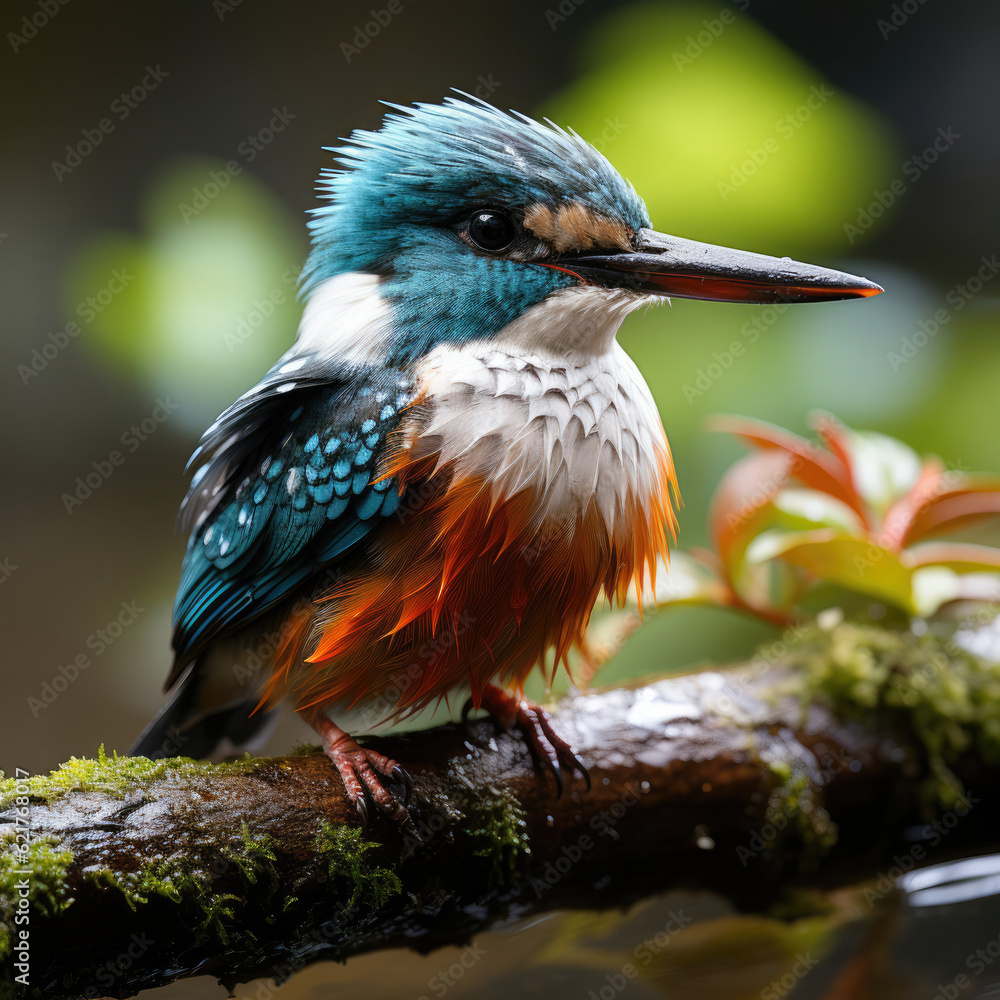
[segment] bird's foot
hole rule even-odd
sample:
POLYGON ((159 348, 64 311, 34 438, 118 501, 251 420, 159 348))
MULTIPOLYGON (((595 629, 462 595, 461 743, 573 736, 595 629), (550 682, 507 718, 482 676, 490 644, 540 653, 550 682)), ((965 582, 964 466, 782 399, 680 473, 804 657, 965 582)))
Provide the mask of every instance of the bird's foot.
POLYGON ((324 752, 336 767, 343 781, 347 795, 357 810, 365 827, 368 822, 368 796, 385 816, 405 826, 412 822, 407 808, 412 790, 412 779, 398 762, 370 748, 361 746, 347 733, 334 724, 323 712, 313 710, 300 712, 321 737, 324 752), (404 796, 402 801, 385 787, 380 775, 403 786, 404 796))
POLYGON ((549 715, 539 706, 525 699, 520 699, 495 685, 486 685, 480 706, 492 715, 499 725, 505 730, 516 728, 521 732, 533 756, 538 764, 552 772, 557 786, 557 797, 563 793, 563 772, 580 774, 589 792, 591 783, 587 769, 568 743, 555 732, 549 715))

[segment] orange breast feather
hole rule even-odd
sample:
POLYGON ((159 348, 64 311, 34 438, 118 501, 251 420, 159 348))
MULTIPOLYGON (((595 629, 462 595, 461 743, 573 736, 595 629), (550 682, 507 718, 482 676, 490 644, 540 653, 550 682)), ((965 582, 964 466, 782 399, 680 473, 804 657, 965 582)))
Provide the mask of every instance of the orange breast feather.
POLYGON ((584 511, 564 515, 546 510, 546 499, 530 486, 512 496, 499 496, 483 478, 459 478, 452 467, 436 467, 438 455, 415 457, 399 448, 383 476, 398 476, 403 487, 415 486, 398 511, 377 534, 364 565, 299 612, 276 659, 264 700, 271 703, 289 694, 299 708, 314 705, 349 707, 363 701, 382 701, 387 719, 403 716, 439 700, 455 688, 470 689, 477 707, 488 682, 519 688, 532 668, 554 647, 557 666, 574 644, 581 645, 590 615, 602 589, 621 603, 634 579, 641 589, 645 576, 667 552, 667 532, 673 533, 675 523, 670 498, 675 481, 666 442, 657 460, 659 490, 640 498, 628 492, 611 528, 593 501, 584 511))

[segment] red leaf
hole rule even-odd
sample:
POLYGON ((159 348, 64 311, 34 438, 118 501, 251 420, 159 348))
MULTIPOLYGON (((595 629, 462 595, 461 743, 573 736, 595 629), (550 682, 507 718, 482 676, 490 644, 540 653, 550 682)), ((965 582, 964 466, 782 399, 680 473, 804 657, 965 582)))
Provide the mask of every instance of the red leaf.
POLYGON ((960 573, 988 571, 1000 568, 1000 549, 994 547, 967 543, 947 542, 921 544, 905 553, 906 563, 915 568, 936 565, 944 566, 960 573))
POLYGON ((818 411, 810 416, 809 424, 820 436, 831 452, 842 464, 846 469, 851 470, 852 464, 850 450, 845 434, 846 428, 836 417, 823 411, 818 411))
POLYGON ((709 532, 716 550, 721 558, 726 577, 731 581, 736 578, 742 557, 750 538, 756 533, 765 511, 775 494, 786 485, 790 477, 791 457, 783 452, 772 452, 750 454, 737 461, 724 475, 712 498, 708 516, 709 532))
POLYGON ((896 501, 885 513, 880 543, 886 547, 898 551, 902 549, 909 537, 913 521, 929 499, 939 495, 944 467, 943 463, 935 457, 931 456, 924 459, 919 478, 914 487, 896 501))
POLYGON ((964 488, 944 493, 931 499, 917 511, 903 540, 905 545, 929 535, 955 531, 979 522, 1000 512, 1000 488, 995 480, 983 483, 981 489, 964 488))
POLYGON ((850 469, 843 459, 823 449, 802 437, 768 422, 735 416, 716 416, 709 423, 709 429, 732 433, 750 445, 765 450, 779 450, 792 458, 791 474, 805 485, 829 494, 849 506, 858 516, 866 527, 870 528, 870 515, 866 505, 855 490, 850 469))

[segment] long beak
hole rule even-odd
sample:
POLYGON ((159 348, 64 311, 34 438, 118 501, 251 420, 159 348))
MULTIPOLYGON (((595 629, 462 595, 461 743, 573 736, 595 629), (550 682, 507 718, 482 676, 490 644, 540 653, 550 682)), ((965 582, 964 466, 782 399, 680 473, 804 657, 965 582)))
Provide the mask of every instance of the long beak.
POLYGON ((651 294, 718 301, 753 303, 825 301, 877 295, 883 291, 881 287, 865 278, 794 261, 697 242, 642 229, 638 234, 639 245, 636 252, 603 254, 593 253, 559 258, 558 268, 576 275, 585 282, 611 288, 622 288, 651 294))

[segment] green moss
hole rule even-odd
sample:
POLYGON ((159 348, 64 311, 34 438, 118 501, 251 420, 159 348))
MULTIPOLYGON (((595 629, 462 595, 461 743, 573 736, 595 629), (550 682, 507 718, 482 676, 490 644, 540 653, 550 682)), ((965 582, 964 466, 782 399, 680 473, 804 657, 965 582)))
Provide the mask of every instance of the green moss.
POLYGON ((24 851, 18 850, 15 833, 11 832, 4 835, 0 843, 0 959, 10 955, 11 938, 15 931, 14 921, 22 898, 26 899, 31 910, 53 916, 69 907, 73 901, 66 884, 67 870, 73 859, 71 851, 59 849, 60 839, 50 835, 32 840, 24 851), (21 888, 26 883, 27 896, 21 897, 21 888))
POLYGON ((242 844, 225 853, 226 857, 234 863, 249 884, 256 885, 266 881, 269 898, 279 888, 280 878, 276 865, 277 857, 274 850, 274 839, 267 835, 255 837, 245 821, 242 825, 242 844))
MULTIPOLYGON (((265 888, 268 900, 278 888, 279 880, 273 841, 269 836, 255 837, 244 822, 240 840, 225 849, 212 860, 207 857, 177 854, 133 872, 123 872, 106 869, 87 875, 94 881, 118 890, 132 909, 147 905, 152 898, 159 897, 180 905, 190 905, 195 911, 195 940, 199 943, 212 937, 228 945, 239 920, 240 912, 246 900, 244 896, 221 891, 216 882, 235 868, 247 887, 256 886, 265 888)), ((248 932, 240 932, 250 940, 254 936, 248 932)))
POLYGON ((774 831, 774 836, 764 842, 769 848, 793 834, 802 843, 801 857, 805 867, 815 863, 837 843, 838 828, 823 805, 822 790, 817 788, 800 762, 784 760, 767 761, 770 770, 781 782, 770 793, 762 831, 774 831))
POLYGON ((197 867, 190 859, 176 856, 133 873, 113 872, 108 870, 92 873, 89 877, 100 884, 111 886, 119 890, 133 910, 148 903, 152 897, 162 897, 178 905, 191 904, 196 912, 196 921, 194 925, 196 945, 213 936, 223 944, 229 944, 229 925, 233 924, 243 901, 235 894, 218 892, 213 886, 211 876, 197 867))
POLYGON ((49 774, 20 779, 7 778, 0 781, 0 811, 9 808, 18 794, 25 795, 35 801, 50 803, 71 792, 84 792, 93 791, 124 799, 139 785, 170 776, 188 777, 247 771, 253 769, 260 761, 247 755, 240 760, 218 764, 212 764, 181 757, 152 760, 142 757, 121 757, 116 753, 109 757, 101 745, 96 758, 72 758, 49 774))
POLYGON ((486 859, 492 863, 494 877, 504 880, 516 871, 520 863, 531 853, 523 807, 511 790, 506 787, 487 786, 486 793, 468 797, 459 803, 465 816, 463 831, 481 844, 472 851, 475 855, 486 859))
POLYGON ((873 715, 882 715, 888 723, 913 734, 924 748, 930 773, 926 788, 928 799, 947 809, 962 801, 965 793, 950 767, 961 754, 973 749, 989 761, 1000 761, 1000 664, 987 662, 959 647, 950 636, 889 631, 875 626, 844 622, 829 631, 811 627, 789 651, 788 662, 800 671, 803 702, 825 702, 838 716, 871 721, 873 715))
POLYGON ((394 871, 374 865, 366 858, 366 854, 374 845, 364 840, 361 829, 342 826, 334 826, 324 820, 314 842, 314 846, 321 868, 331 881, 337 884, 346 884, 350 893, 348 906, 361 904, 373 910, 381 908, 391 897, 401 892, 402 887, 398 876, 394 871))
POLYGON ((134 872, 124 872, 105 869, 87 874, 89 878, 99 884, 114 887, 121 892, 131 909, 146 905, 152 897, 158 896, 179 904, 186 898, 203 894, 206 899, 212 894, 208 890, 207 878, 189 858, 176 855, 134 872))

